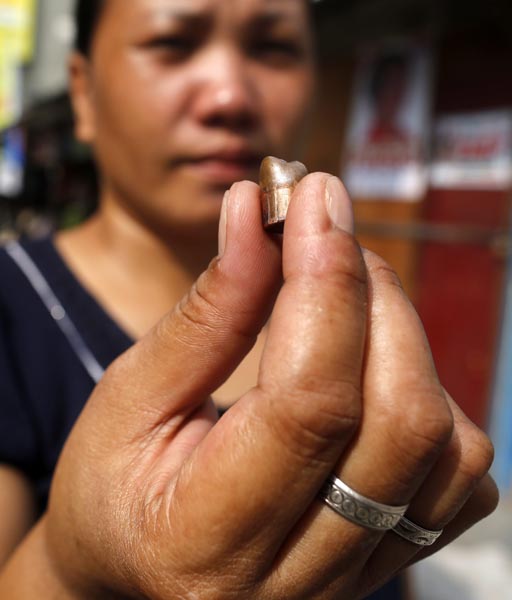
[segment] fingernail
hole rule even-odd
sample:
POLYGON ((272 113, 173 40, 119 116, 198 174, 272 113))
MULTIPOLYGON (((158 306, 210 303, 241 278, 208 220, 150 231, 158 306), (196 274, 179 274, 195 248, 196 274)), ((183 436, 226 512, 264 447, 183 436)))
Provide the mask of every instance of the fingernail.
POLYGON ((218 254, 219 258, 223 256, 225 249, 226 245, 227 231, 227 221, 228 205, 230 192, 226 191, 223 199, 221 211, 219 224, 218 243, 218 254))
POLYGON ((337 177, 330 177, 326 184, 326 196, 325 196, 327 212, 334 226, 349 233, 353 234, 354 230, 354 220, 351 202, 346 191, 341 182, 337 177))

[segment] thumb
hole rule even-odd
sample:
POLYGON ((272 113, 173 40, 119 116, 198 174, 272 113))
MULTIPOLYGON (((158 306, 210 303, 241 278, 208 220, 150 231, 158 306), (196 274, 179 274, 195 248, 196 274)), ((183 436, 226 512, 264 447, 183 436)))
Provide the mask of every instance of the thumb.
POLYGON ((221 251, 183 299, 150 333, 115 362, 109 369, 89 404, 94 404, 97 398, 116 413, 116 427, 126 424, 130 437, 142 427, 145 431, 178 415, 186 417, 197 411, 238 365, 254 344, 258 334, 268 318, 281 282, 281 253, 278 243, 264 233, 261 223, 260 193, 258 185, 248 182, 243 182, 234 185, 224 200, 220 229, 225 229, 221 251))

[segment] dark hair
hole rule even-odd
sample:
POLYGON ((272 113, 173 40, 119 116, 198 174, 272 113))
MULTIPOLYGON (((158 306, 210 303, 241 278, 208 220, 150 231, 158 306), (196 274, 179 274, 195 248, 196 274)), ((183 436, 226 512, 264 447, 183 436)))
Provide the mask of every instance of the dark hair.
POLYGON ((106 0, 77 0, 75 12, 76 33, 75 44, 75 49, 85 55, 89 54, 96 27, 106 0))
MULTIPOLYGON (((76 29, 75 44, 75 49, 87 56, 90 51, 96 27, 105 4, 105 0, 77 0, 75 12, 75 25, 76 29)), ((313 15, 313 10, 315 6, 310 0, 306 0, 311 16, 313 15)))

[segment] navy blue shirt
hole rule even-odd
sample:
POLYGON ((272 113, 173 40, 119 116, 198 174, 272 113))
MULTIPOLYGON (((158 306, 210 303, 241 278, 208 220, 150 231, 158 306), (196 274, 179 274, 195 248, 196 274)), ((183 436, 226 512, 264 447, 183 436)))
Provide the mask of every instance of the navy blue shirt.
MULTIPOLYGON (((67 437, 95 384, 41 299, 25 275, 4 249, 0 249, 0 462, 20 468, 34 484, 40 511, 46 506, 50 482, 59 455, 67 437)), ((41 272, 101 366, 105 368, 133 343, 87 291, 78 282, 59 255, 51 240, 45 239, 22 245, 41 272)))

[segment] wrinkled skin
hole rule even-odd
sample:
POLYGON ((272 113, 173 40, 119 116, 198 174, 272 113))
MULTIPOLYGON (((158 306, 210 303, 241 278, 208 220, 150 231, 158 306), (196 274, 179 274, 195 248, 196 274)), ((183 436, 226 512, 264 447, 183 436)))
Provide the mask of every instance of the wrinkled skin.
POLYGON ((148 335, 112 365, 90 399, 63 452, 54 481, 48 514, 0 579, 0 591, 14 598, 31 597, 17 591, 17 571, 32 556, 44 554, 53 574, 45 589, 57 588, 54 598, 312 599, 361 598, 409 564, 437 550, 494 509, 498 492, 487 474, 493 450, 486 436, 467 420, 439 383, 422 327, 392 270, 378 256, 361 252, 354 238, 349 201, 339 181, 321 173, 304 177, 295 190, 281 248, 262 231, 258 188, 252 183, 235 184, 228 197, 221 225, 221 253, 182 302, 148 335), (316 498, 323 482, 332 471, 356 490, 377 501, 397 505, 410 503, 408 516, 426 528, 446 530, 436 544, 425 551, 390 532, 384 534, 349 523, 316 498), (273 315, 257 384, 218 423, 209 394, 230 373, 250 347, 273 307, 273 315))

